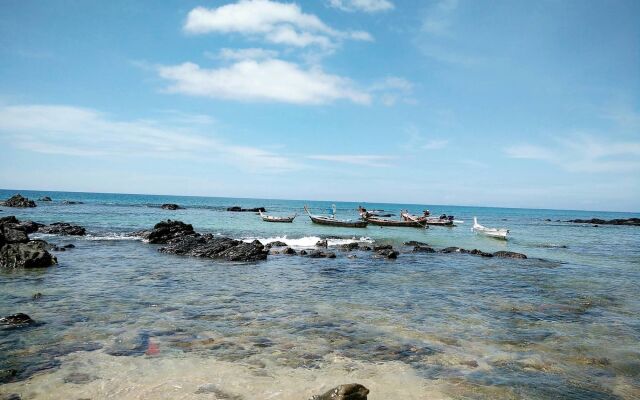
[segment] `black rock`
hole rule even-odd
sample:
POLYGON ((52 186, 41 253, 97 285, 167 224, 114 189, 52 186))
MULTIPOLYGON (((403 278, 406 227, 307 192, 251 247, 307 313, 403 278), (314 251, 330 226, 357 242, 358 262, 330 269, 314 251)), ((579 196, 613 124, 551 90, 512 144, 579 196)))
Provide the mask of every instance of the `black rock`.
POLYGON ((373 248, 374 251, 387 250, 393 249, 392 245, 374 245, 373 248))
POLYGON ((27 325, 35 322, 27 315, 22 313, 15 314, 0 318, 0 325, 9 325, 13 326, 22 325, 27 325))
POLYGON ((24 197, 19 194, 17 194, 3 202, 3 205, 8 207, 25 208, 32 208, 37 206, 34 201, 24 197))
POLYGON ((39 228, 44 226, 44 224, 37 223, 33 221, 24 221, 17 224, 24 229, 27 234, 38 232, 39 228))
POLYGON ((336 258, 336 254, 332 252, 325 252, 317 250, 315 250, 308 254, 309 257, 312 258, 336 258))
POLYGON ((615 219, 610 220, 606 220, 595 218, 586 220, 580 219, 569 220, 565 222, 578 223, 588 224, 603 225, 619 225, 636 226, 640 226, 640 218, 615 219))
POLYGON ((366 245, 359 245, 358 248, 359 250, 364 251, 370 251, 373 249, 370 246, 366 245))
POLYGON ((266 210, 264 207, 250 208, 246 209, 238 206, 235 206, 227 208, 227 211, 234 212, 266 212, 266 210))
POLYGON ((315 246, 318 247, 324 247, 324 248, 328 247, 328 241, 325 239, 321 239, 323 240, 318 241, 315 246))
POLYGON ((281 241, 274 241, 269 243, 264 247, 268 248, 277 247, 286 247, 287 245, 287 244, 281 241))
POLYGON ((74 248, 77 247, 73 244, 67 244, 61 247, 68 249, 74 248))
POLYGON ((66 200, 62 201, 62 204, 67 205, 72 205, 85 204, 81 201, 77 201, 66 200))
POLYGON ((351 242, 353 243, 342 244, 340 247, 341 249, 345 251, 349 251, 357 249, 359 246, 360 245, 356 242, 351 242))
POLYGON ((483 257, 493 257, 493 254, 481 251, 482 250, 475 249, 471 250, 461 249, 459 251, 462 253, 475 255, 479 255, 483 257))
POLYGON ((439 250, 440 253, 449 253, 460 252, 461 249, 457 247, 449 247, 439 250))
POLYGON ((399 256, 399 252, 392 249, 385 249, 387 248, 380 250, 376 251, 376 255, 379 256, 389 259, 395 259, 399 256))
POLYGON ((355 383, 350 384, 346 384, 340 385, 328 391, 321 395, 317 395, 313 396, 310 400, 366 400, 369 393, 368 389, 362 385, 355 383))
POLYGON ((37 300, 43 297, 42 293, 38 292, 36 293, 32 296, 33 301, 34 300, 37 300))
POLYGON ((176 204, 171 203, 167 203, 167 204, 160 205, 162 209, 171 210, 175 210, 182 209, 182 207, 176 204))
POLYGON ((418 245, 420 246, 414 246, 413 251, 413 252, 430 253, 435 253, 435 250, 432 248, 428 246, 418 245))
POLYGON ((53 201, 52 200, 51 197, 47 196, 46 196, 39 198, 38 201, 49 202, 53 201))
POLYGON ((35 241, 31 241, 26 243, 20 243, 6 244, 0 248, 0 268, 42 268, 57 264, 57 259, 47 251, 41 242, 35 241))
POLYGON ((499 251, 494 253, 493 254, 494 257, 506 258, 523 259, 527 259, 527 257, 525 254, 507 251, 499 251))
POLYGON ((248 243, 224 237, 215 237, 211 235, 201 235, 194 233, 179 237, 175 237, 168 242, 168 246, 159 249, 160 252, 174 254, 216 259, 217 258, 225 259, 229 261, 256 261, 266 259, 268 252, 262 244, 258 240, 248 243))
POLYGON ((285 247, 281 252, 280 250, 280 254, 291 255, 295 255, 297 254, 295 250, 290 247, 285 247))
POLYGON ((49 225, 46 225, 39 228, 39 232, 51 234, 64 235, 78 236, 82 236, 86 235, 86 231, 84 227, 69 224, 64 222, 57 222, 49 225))
POLYGON ((427 243, 416 241, 409 241, 402 243, 406 246, 422 246, 429 247, 429 244, 427 243))
POLYGON ((192 225, 179 221, 166 220, 156 224, 151 232, 146 237, 150 243, 161 244, 165 244, 174 239, 183 237, 189 235, 196 235, 192 225))
POLYGON ((305 250, 301 250, 299 254, 299 255, 304 256, 308 254, 309 253, 305 250))
POLYGON ((16 243, 25 243, 29 241, 29 239, 26 230, 17 224, 7 223, 5 224, 0 224, 0 246, 7 243, 9 244, 16 243))

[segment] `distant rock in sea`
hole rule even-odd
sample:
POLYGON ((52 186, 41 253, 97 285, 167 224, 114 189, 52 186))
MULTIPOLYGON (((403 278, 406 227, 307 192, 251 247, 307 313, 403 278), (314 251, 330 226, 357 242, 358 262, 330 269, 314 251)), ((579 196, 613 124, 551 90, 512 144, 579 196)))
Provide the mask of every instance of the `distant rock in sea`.
POLYGON ((640 226, 640 218, 617 219, 607 220, 594 218, 586 220, 580 219, 569 220, 565 222, 588 224, 601 225, 615 225, 636 226, 640 226))
POLYGON ((266 209, 263 207, 252 208, 248 208, 246 209, 238 206, 235 206, 227 208, 227 211, 232 212, 266 212, 266 209))
POLYGON ((52 201, 51 197, 47 196, 46 196, 39 198, 38 201, 46 202, 50 202, 52 201))
POLYGON ((74 201, 68 200, 64 200, 63 199, 62 204, 67 205, 72 205, 85 204, 81 201, 74 201))
POLYGON ((184 208, 180 206, 172 203, 162 204, 161 208, 167 210, 176 210, 184 208))
POLYGON ((26 198, 19 194, 18 193, 0 204, 8 207, 23 208, 32 208, 37 206, 35 201, 26 198))

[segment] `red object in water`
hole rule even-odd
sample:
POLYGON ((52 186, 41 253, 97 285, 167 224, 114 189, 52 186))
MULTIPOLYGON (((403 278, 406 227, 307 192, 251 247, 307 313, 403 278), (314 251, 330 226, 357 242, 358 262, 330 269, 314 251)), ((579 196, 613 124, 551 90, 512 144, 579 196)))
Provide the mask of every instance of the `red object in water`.
POLYGON ((149 342, 148 348, 145 353, 145 354, 149 356, 151 356, 158 355, 160 351, 159 346, 159 345, 150 341, 149 342))

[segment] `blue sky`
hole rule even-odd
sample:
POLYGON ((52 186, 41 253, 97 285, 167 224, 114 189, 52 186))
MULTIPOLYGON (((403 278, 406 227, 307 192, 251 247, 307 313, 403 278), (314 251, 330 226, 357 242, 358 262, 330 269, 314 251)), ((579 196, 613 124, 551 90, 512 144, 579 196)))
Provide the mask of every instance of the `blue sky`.
POLYGON ((0 12, 0 188, 254 197, 640 211, 640 23, 640 1, 479 1, 319 0, 290 3, 264 0, 218 1, 6 1, 0 12))

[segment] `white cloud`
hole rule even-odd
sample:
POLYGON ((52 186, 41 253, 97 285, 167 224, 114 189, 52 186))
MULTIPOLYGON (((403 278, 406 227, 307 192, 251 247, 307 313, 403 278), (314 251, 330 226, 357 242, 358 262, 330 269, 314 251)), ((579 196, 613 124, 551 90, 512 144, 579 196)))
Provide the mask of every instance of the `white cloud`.
POLYGON ((618 141, 586 135, 576 135, 568 137, 555 139, 553 143, 548 146, 525 144, 511 146, 504 149, 506 156, 513 158, 537 160, 551 163, 571 172, 585 172, 589 173, 612 172, 629 172, 640 170, 640 142, 618 141))
POLYGON ((375 167, 388 167, 390 161, 391 161, 397 158, 393 156, 377 155, 310 155, 306 158, 317 160, 350 164, 375 167))
POLYGON ((421 145, 421 148, 427 150, 433 150, 442 149, 446 147, 448 145, 449 141, 440 139, 441 140, 430 140, 421 145))
POLYGON ((213 55, 209 53, 205 53, 210 57, 208 58, 236 61, 251 59, 252 60, 257 60, 264 59, 275 58, 279 55, 278 51, 259 48, 248 48, 238 49, 222 48, 217 55, 213 55))
POLYGON ((412 104, 415 100, 409 97, 413 90, 413 84, 409 81, 403 78, 397 77, 388 77, 373 84, 369 89, 372 92, 379 92, 381 101, 388 106, 394 105, 401 97, 404 101, 412 104))
POLYGON ((414 152, 421 150, 432 150, 443 149, 449 144, 449 140, 436 138, 432 139, 428 139, 421 135, 417 127, 413 125, 410 125, 405 129, 408 134, 408 139, 402 143, 400 147, 406 151, 414 152))
POLYGON ((329 4, 333 7, 338 8, 344 11, 362 11, 370 13, 390 10, 394 8, 394 4, 390 1, 386 0, 330 0, 329 4))
POLYGON ((185 63, 173 66, 163 66, 158 68, 159 76, 171 82, 167 90, 171 92, 197 96, 241 100, 270 101, 300 104, 322 104, 342 99, 361 104, 369 104, 371 95, 357 89, 349 79, 325 73, 319 68, 303 69, 297 64, 276 59, 243 60, 229 66, 215 69, 204 69, 193 63, 185 63))
POLYGON ((458 6, 458 0, 441 0, 433 6, 429 8, 423 20, 422 27, 423 31, 433 35, 446 35, 449 33, 449 29, 452 22, 453 15, 458 6))
POLYGON ((189 12, 184 27, 185 32, 192 34, 221 33, 235 33, 263 39, 268 42, 299 47, 304 47, 314 45, 326 48, 334 47, 337 41, 342 39, 365 40, 373 40, 368 33, 359 31, 353 32, 335 30, 323 22, 316 15, 304 13, 297 4, 289 3, 283 3, 267 0, 241 0, 237 2, 210 9, 202 7, 195 8, 189 12))
MULTIPOLYGON (((192 131, 189 127, 163 124, 159 121, 147 120, 120 121, 112 119, 107 115, 91 109, 60 105, 12 105, 0 107, 0 131, 15 146, 21 149, 38 153, 88 157, 117 156, 149 157, 206 161, 223 161, 242 168, 277 171, 296 169, 298 165, 286 157, 257 148, 230 145, 219 139, 192 131)), ((205 123, 202 116, 195 116, 199 124, 205 123)))

